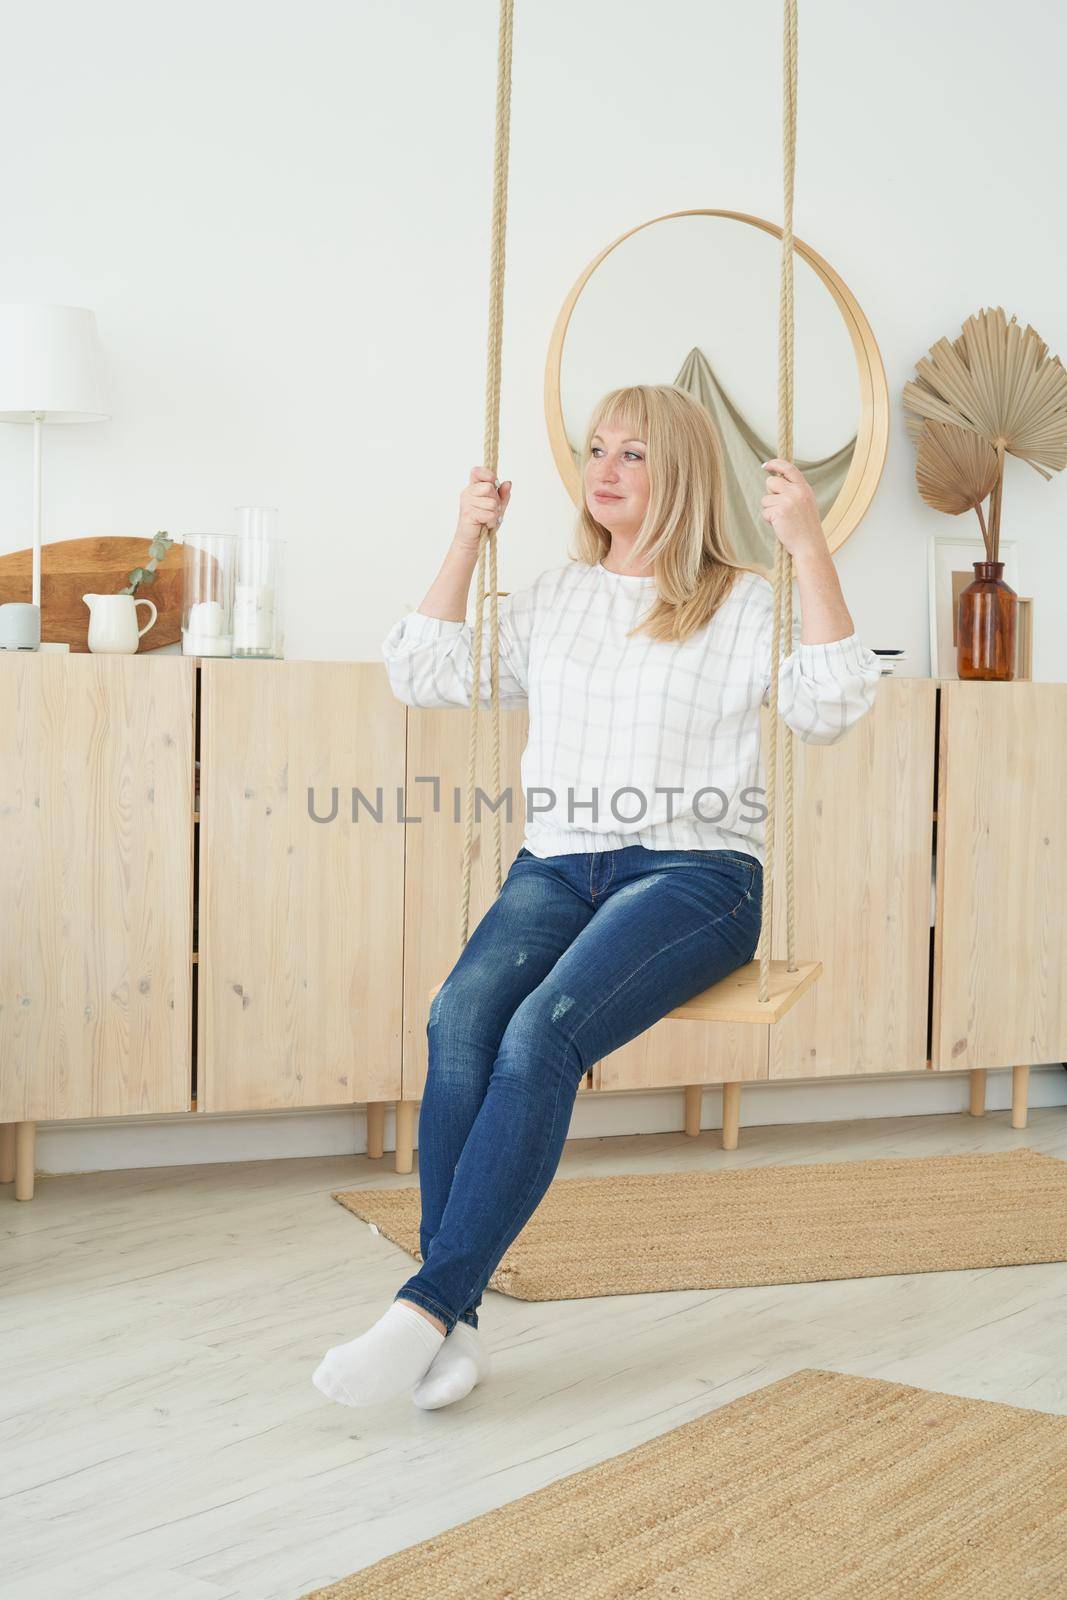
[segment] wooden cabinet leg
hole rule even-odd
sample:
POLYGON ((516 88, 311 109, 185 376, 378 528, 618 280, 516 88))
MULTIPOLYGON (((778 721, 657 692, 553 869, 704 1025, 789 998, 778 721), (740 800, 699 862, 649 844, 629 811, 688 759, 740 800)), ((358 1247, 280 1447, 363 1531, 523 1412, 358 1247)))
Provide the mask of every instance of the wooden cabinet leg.
POLYGON ((14 1179, 16 1200, 32 1200, 34 1196, 36 1123, 31 1122, 18 1122, 15 1128, 15 1170, 14 1179))
POLYGON ((0 1125, 0 1183, 12 1183, 15 1175, 15 1123, 5 1123, 0 1125))
POLYGON ((1019 1129, 1025 1128, 1027 1124, 1029 1069, 1029 1065, 1017 1065, 1012 1068, 1012 1096, 1011 1127, 1019 1129))
POLYGON ((981 1116, 985 1113, 986 1099, 986 1082, 987 1074, 984 1069, 972 1069, 970 1073, 970 1115, 975 1116, 981 1116))
POLYGON ((738 1144, 741 1082, 723 1083, 722 1090, 722 1148, 728 1150, 736 1149, 738 1144))
POLYGON ((684 1131, 686 1135, 693 1137, 699 1135, 701 1128, 702 1095, 703 1085, 690 1085, 684 1087, 684 1131))
POLYGON ((399 1173, 410 1173, 413 1169, 413 1161, 415 1118, 418 1102, 410 1101, 397 1101, 395 1105, 396 1135, 395 1170, 399 1173))
POLYGON ((370 1102, 366 1108, 366 1154, 372 1158, 382 1158, 384 1150, 385 1102, 370 1102))

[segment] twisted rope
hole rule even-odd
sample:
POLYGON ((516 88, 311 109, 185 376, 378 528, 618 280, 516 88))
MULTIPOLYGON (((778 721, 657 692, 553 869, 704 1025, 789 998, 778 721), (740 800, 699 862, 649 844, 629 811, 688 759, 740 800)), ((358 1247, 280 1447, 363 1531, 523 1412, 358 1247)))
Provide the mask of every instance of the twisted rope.
MULTIPOLYGON (((500 0, 490 271, 490 293, 483 462, 496 479, 498 468, 507 198, 510 130, 513 0, 500 0)), ((483 528, 479 541, 477 597, 473 633, 473 664, 465 802, 466 807, 459 929, 460 949, 468 939, 479 716, 485 589, 485 560, 487 544, 489 555, 490 627, 490 746, 496 893, 501 891, 503 879, 500 805, 500 768, 499 639, 496 529, 483 528)))
MULTIPOLYGON (((783 50, 783 147, 784 193, 779 321, 778 457, 792 461, 794 424, 794 347, 793 214, 796 144, 797 76, 797 0, 785 0, 783 50)), ((770 728, 767 768, 767 813, 762 921, 759 948, 759 1002, 768 1002, 773 918, 773 885, 777 808, 776 804, 779 721, 778 708, 779 674, 783 627, 788 648, 792 647, 792 556, 777 539, 773 577, 774 618, 771 659, 770 728)), ((784 775, 786 882, 787 969, 796 972, 795 933, 793 732, 787 726, 784 741, 784 775)))

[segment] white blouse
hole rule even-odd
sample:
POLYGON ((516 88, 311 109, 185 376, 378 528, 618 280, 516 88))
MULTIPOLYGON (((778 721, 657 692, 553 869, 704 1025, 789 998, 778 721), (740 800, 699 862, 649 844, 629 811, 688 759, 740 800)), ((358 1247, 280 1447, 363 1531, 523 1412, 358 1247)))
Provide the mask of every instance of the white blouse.
MULTIPOLYGON (((600 566, 571 561, 497 601, 500 635, 499 683, 501 707, 528 706, 528 738, 521 762, 522 794, 511 797, 511 806, 524 807, 526 847, 537 857, 618 849, 638 843, 651 850, 730 849, 764 859, 764 786, 759 707, 769 703, 773 609, 772 585, 759 574, 742 572, 711 621, 683 642, 626 636, 655 598, 655 579, 616 575, 600 566)), ((794 616, 792 651, 780 663, 779 714, 805 743, 833 743, 872 706, 880 676, 879 659, 853 634, 830 643, 800 644, 801 617, 794 616)), ((473 672, 471 623, 436 619, 413 610, 394 624, 381 648, 393 692, 412 707, 470 706, 473 672)), ((487 604, 478 703, 490 704, 487 604)), ((502 814, 511 815, 506 793, 502 814)), ((482 801, 483 823, 491 815, 482 801)))

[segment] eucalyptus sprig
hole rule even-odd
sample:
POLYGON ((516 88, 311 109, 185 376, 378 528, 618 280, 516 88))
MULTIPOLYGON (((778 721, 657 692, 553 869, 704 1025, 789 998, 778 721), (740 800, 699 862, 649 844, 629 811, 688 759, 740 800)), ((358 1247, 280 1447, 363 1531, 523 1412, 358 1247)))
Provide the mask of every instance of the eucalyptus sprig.
POLYGON ((166 532, 161 531, 156 534, 149 547, 150 560, 146 566, 136 568, 128 574, 130 581, 129 585, 117 592, 123 594, 134 594, 139 584, 149 585, 155 581, 156 569, 174 542, 166 532))

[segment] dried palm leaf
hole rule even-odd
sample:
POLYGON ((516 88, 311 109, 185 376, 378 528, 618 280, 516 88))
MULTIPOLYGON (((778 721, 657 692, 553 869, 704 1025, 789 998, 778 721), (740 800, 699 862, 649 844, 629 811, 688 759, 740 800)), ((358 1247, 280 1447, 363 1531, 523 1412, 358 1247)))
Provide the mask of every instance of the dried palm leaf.
MULTIPOLYGON (((973 504, 980 521, 989 561, 998 560, 1006 456, 1009 452, 1030 464, 1045 479, 1067 465, 1067 371, 1032 327, 1020 328, 1013 315, 1009 323, 1002 308, 986 308, 967 319, 957 340, 940 339, 916 366, 917 377, 904 388, 907 430, 918 445, 924 438, 923 423, 938 423, 969 431, 995 451, 998 469, 989 497, 988 529, 978 501, 973 504)), ((956 492, 966 499, 975 483, 972 475, 959 481, 956 492)), ((948 470, 944 459, 934 471, 948 470)), ((930 471, 929 444, 924 462, 930 471)))
POLYGON ((976 433, 945 422, 925 420, 920 423, 916 477, 920 493, 927 504, 940 511, 955 515, 978 508, 995 486, 999 472, 998 452, 976 433))
POLYGON ((999 306, 969 317, 956 341, 941 339, 929 350, 929 357, 916 363, 917 379, 904 386, 904 406, 919 418, 949 423, 976 433, 992 446, 1024 460, 1047 479, 1067 464, 1067 371, 1032 327, 1021 328, 1013 315, 1009 322, 999 306))

